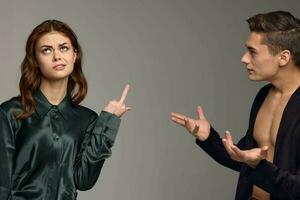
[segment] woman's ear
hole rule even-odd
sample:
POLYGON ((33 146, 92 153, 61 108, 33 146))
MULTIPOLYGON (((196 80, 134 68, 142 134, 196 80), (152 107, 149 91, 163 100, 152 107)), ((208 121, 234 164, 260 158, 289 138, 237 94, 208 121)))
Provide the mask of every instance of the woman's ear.
POLYGON ((74 49, 74 54, 73 63, 75 63, 77 56, 77 51, 78 50, 74 49))

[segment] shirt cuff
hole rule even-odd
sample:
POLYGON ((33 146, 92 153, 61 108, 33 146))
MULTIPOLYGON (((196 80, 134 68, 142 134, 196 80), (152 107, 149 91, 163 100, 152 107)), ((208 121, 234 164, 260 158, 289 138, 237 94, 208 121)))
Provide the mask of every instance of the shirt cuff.
POLYGON ((210 145, 211 143, 215 142, 215 140, 220 138, 218 134, 215 129, 211 126, 210 130, 210 134, 209 134, 208 138, 207 138, 203 141, 202 141, 198 139, 196 139, 196 144, 201 147, 205 147, 210 145))
POLYGON ((100 116, 99 114, 95 127, 95 131, 93 131, 97 134, 102 134, 104 135, 112 141, 115 141, 116 136, 119 128, 120 126, 121 119, 117 116, 111 113, 105 111, 101 111, 100 116))
POLYGON ((275 176, 274 172, 276 171, 275 167, 272 163, 268 162, 266 159, 262 159, 255 168, 250 171, 249 169, 248 178, 251 182, 269 192, 270 188, 275 187, 271 184, 274 182, 275 176))

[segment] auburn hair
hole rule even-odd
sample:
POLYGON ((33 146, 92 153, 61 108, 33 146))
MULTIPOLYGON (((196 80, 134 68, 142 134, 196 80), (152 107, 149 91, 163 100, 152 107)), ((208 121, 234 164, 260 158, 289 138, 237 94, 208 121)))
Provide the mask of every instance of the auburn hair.
POLYGON ((21 105, 21 112, 15 113, 16 119, 23 119, 27 118, 31 116, 35 109, 36 103, 34 97, 35 93, 39 88, 41 81, 42 74, 38 66, 35 49, 38 40, 44 35, 52 31, 56 31, 62 34, 70 39, 73 48, 77 55, 74 65, 74 68, 68 79, 67 90, 67 95, 71 96, 72 103, 78 105, 86 96, 88 88, 86 79, 83 73, 82 68, 82 50, 78 42, 77 36, 71 28, 66 24, 60 21, 56 20, 46 20, 34 28, 27 40, 26 45, 26 55, 22 62, 21 67, 21 77, 19 83, 19 88, 20 92, 19 96, 13 98, 20 99, 21 105))

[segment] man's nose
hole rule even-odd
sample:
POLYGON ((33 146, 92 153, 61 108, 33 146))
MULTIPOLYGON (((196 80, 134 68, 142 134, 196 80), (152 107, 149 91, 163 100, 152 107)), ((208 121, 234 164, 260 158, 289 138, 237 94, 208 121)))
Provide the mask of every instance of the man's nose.
POLYGON ((245 52, 242 57, 241 60, 241 62, 245 64, 249 64, 249 57, 248 52, 245 52))

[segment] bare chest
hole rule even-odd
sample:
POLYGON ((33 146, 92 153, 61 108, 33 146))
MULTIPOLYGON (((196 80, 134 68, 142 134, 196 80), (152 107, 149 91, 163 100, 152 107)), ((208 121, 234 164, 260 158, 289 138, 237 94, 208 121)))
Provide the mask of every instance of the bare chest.
MULTIPOLYGON (((273 162, 275 145, 278 132, 283 113, 289 98, 277 99, 271 95, 266 98, 258 113, 255 121, 254 128, 253 136, 259 147, 268 146, 269 148, 268 154, 266 159, 271 162, 273 162)), ((265 191, 254 185, 252 194, 255 198, 263 200, 270 200, 270 194, 265 191)))
POLYGON ((275 148, 276 140, 279 128, 283 113, 284 109, 285 108, 288 101, 288 98, 280 99, 276 99, 269 97, 270 98, 267 97, 265 101, 261 107, 257 115, 255 122, 253 136, 257 143, 259 147, 268 146, 269 150, 267 160, 271 161, 272 163, 273 159, 274 149, 275 148))

